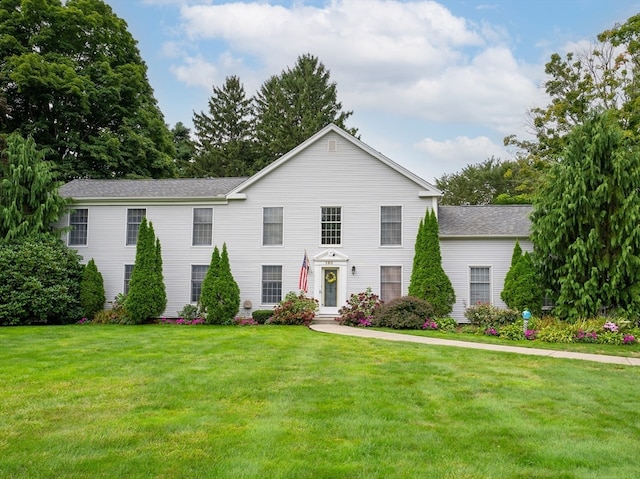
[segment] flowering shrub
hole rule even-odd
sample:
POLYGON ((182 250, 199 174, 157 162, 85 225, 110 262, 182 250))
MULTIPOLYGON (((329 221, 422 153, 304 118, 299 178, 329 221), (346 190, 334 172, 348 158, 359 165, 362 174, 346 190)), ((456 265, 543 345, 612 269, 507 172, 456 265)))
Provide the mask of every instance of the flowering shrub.
POLYGON ((292 325, 309 325, 315 316, 315 313, 319 307, 317 299, 307 297, 302 293, 290 292, 286 294, 285 299, 278 304, 274 310, 272 316, 267 320, 267 324, 292 325))
POLYGON ((351 295, 346 305, 341 308, 338 312, 340 316, 335 319, 341 325, 366 327, 371 325, 371 320, 375 310, 381 306, 382 302, 377 294, 373 294, 370 287, 363 292, 351 295))
POLYGON ((498 336, 498 332, 494 327, 490 327, 486 329, 485 328, 484 334, 490 336, 498 336))
POLYGON ((636 342, 636 338, 632 335, 628 334, 629 335, 624 335, 623 340, 623 344, 632 344, 636 342))
POLYGON ((423 331, 424 330, 437 330, 438 328, 438 324, 434 321, 429 318, 428 317, 422 326, 423 331))
POLYGON ((576 342, 596 343, 598 340, 598 336, 597 332, 593 331, 585 331, 580 328, 574 337, 576 342))
POLYGON ((524 336, 526 340, 535 340, 537 336, 538 332, 538 331, 530 329, 528 329, 524 332, 524 336))
POLYGON ((618 326, 614 323, 610 321, 606 321, 603 327, 606 331, 613 332, 613 333, 618 332, 618 326))
POLYGON ((198 325, 206 323, 203 318, 188 319, 182 318, 174 319, 170 319, 163 317, 159 321, 160 324, 173 325, 198 325))
POLYGON ((252 326, 260 324, 255 320, 252 318, 237 317, 235 320, 236 325, 241 326, 252 326))
POLYGON ((484 329, 491 327, 498 328, 501 326, 516 322, 521 315, 517 311, 510 309, 505 309, 499 308, 488 303, 480 303, 466 309, 464 313, 466 318, 469 320, 472 325, 478 326, 484 329))

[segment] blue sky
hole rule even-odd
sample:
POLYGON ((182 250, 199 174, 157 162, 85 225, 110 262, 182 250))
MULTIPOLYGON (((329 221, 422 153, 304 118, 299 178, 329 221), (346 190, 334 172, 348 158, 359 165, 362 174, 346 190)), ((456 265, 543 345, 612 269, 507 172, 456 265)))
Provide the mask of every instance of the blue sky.
POLYGON ((640 0, 452 0, 430 1, 373 0, 291 1, 135 0, 106 0, 117 15, 126 21, 148 67, 149 80, 167 123, 171 126, 180 121, 191 128, 193 113, 205 111, 214 86, 222 86, 227 76, 238 75, 248 95, 253 95, 266 79, 294 65, 298 56, 307 53, 317 56, 330 71, 344 109, 355 111, 347 125, 358 128, 363 141, 428 181, 493 156, 507 160, 514 154, 503 147, 502 140, 507 134, 527 135, 527 109, 547 103, 542 85, 545 80, 544 65, 552 54, 587 48, 599 33, 640 12, 640 0))

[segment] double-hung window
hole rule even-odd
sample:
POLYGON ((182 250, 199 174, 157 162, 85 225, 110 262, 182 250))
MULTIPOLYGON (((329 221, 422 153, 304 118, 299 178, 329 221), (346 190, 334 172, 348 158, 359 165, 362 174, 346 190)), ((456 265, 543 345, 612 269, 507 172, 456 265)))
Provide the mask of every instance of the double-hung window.
POLYGON ((136 245, 138 237, 138 231, 143 218, 145 218, 146 214, 146 209, 127 209, 127 222, 126 241, 126 245, 136 245))
POLYGON ((124 267, 124 281, 123 292, 125 295, 128 294, 129 290, 130 281, 131 279, 134 266, 133 264, 125 264, 124 267))
POLYGON ((87 246, 88 226, 88 209, 76 209, 69 214, 69 223, 70 229, 68 237, 68 246, 87 246))
POLYGON ((470 305, 485 304, 491 303, 491 268, 488 266, 472 266, 469 271, 470 277, 470 305))
POLYGON ((283 245, 283 207, 265 207, 263 210, 263 246, 279 246, 283 245))
POLYGON ((262 265, 262 272, 261 301, 262 304, 274 304, 279 303, 282 299, 282 265, 262 265))
POLYGON ((402 243, 402 206, 381 206, 380 243, 383 246, 400 246, 402 243))
POLYGON ((208 270, 208 265, 192 265, 191 276, 191 285, 190 302, 195 304, 199 302, 202 289, 202 284, 208 270))
POLYGON ((213 214, 213 208, 194 208, 193 213, 193 227, 192 246, 208 246, 212 245, 213 214))
POLYGON ((385 303, 397 298, 402 296, 402 266, 380 266, 380 292, 381 290, 380 299, 385 303))
POLYGON ((324 246, 332 246, 341 245, 342 221, 341 207, 321 207, 321 244, 324 246))

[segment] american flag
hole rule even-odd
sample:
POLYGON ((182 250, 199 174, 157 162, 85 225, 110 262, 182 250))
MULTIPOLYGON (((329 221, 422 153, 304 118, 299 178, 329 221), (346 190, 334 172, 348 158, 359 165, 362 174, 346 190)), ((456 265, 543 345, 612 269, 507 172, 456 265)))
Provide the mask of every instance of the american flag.
POLYGON ((299 281, 299 290, 303 291, 306 293, 308 289, 308 282, 309 262, 306 250, 305 251, 304 256, 300 272, 299 281))

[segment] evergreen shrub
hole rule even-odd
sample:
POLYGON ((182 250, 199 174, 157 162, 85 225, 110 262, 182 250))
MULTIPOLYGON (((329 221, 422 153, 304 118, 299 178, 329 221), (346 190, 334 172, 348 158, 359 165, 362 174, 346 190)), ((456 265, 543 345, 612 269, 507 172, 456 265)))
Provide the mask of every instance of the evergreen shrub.
POLYGON ((79 255, 52 235, 45 234, 23 238, 14 242, 0 243, 0 325, 61 324, 75 323, 82 318, 82 309, 80 303, 80 283, 82 275, 82 267, 79 255))
POLYGON ((80 302, 83 310, 83 314, 88 320, 92 320, 95 314, 104 308, 106 300, 103 276, 98 269, 93 258, 92 258, 83 269, 82 277, 80 285, 80 302))
POLYGON ((267 310, 256 310, 252 312, 252 319, 258 323, 259 324, 265 324, 272 316, 274 312, 271 308, 267 310))

